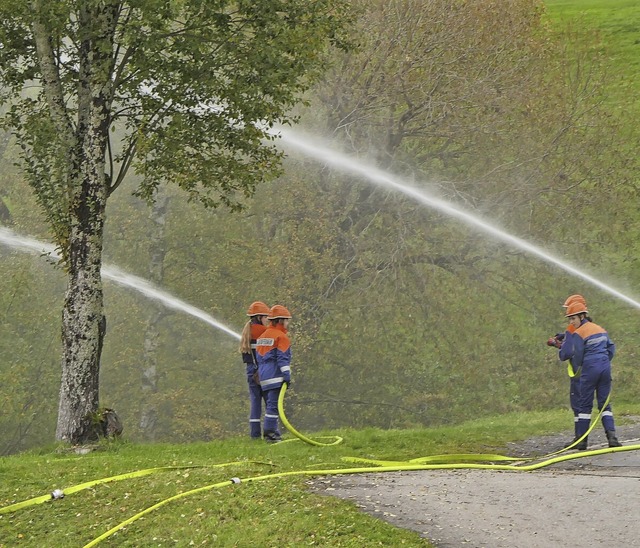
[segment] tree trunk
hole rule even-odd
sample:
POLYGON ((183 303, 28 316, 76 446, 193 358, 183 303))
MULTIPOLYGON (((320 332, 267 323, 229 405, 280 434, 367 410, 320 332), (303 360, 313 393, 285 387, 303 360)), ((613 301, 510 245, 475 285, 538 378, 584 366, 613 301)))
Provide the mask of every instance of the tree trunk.
MULTIPOLYGON (((68 283, 62 317, 62 337, 63 343, 62 374, 56 439, 73 443, 83 443, 95 438, 94 416, 99 407, 99 377, 100 359, 106 327, 106 320, 103 309, 103 293, 101 273, 105 194, 103 183, 86 182, 87 190, 93 195, 89 201, 94 206, 82 208, 81 217, 72 227, 69 244, 68 283)), ((94 179, 104 178, 104 173, 94 173, 94 179)))
POLYGON ((158 390, 157 351, 159 338, 158 325, 164 315, 157 305, 153 304, 154 309, 151 313, 146 327, 143 348, 143 353, 141 377, 141 386, 142 394, 139 426, 145 438, 150 441, 156 441, 157 425, 158 414, 157 407, 154 397, 158 390))
POLYGON ((66 103, 61 102, 60 83, 51 48, 51 41, 38 22, 33 24, 43 69, 43 86, 48 95, 51 115, 65 133, 67 143, 71 143, 68 154, 68 188, 70 192, 68 242, 62 242, 68 273, 68 282, 62 318, 62 339, 63 343, 62 374, 56 439, 72 443, 82 443, 96 438, 99 404, 99 382, 100 360, 106 328, 101 272, 104 224, 109 185, 105 172, 105 153, 109 134, 111 105, 113 98, 113 41, 119 9, 117 1, 96 3, 83 2, 79 4, 78 21, 81 39, 78 44, 78 61, 77 122, 72 136, 66 134, 68 114, 66 103))
MULTIPOLYGON (((105 133, 104 125, 109 123, 104 107, 92 109, 87 116, 86 128, 81 132, 80 151, 75 157, 83 159, 77 163, 71 173, 75 173, 79 183, 72 186, 78 190, 74 196, 69 234, 67 266, 68 270, 68 282, 62 317, 62 340, 63 344, 62 373, 56 440, 74 443, 83 443, 96 437, 95 423, 99 406, 99 380, 100 360, 106 327, 103 303, 103 289, 101 271, 107 187, 105 172, 105 133)), ((100 100, 96 99, 93 106, 100 106, 100 100)))

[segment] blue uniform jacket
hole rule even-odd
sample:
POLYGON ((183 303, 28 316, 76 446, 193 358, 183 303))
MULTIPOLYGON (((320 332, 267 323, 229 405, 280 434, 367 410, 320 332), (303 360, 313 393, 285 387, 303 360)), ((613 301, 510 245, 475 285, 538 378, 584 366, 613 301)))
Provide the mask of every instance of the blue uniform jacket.
POLYGON ((285 329, 280 323, 275 326, 268 327, 256 342, 256 356, 259 368, 260 385, 263 390, 268 390, 278 388, 282 386, 283 382, 289 382, 291 378, 291 371, 290 367, 291 357, 291 348, 290 341, 285 329))
POLYGON ((600 326, 584 319, 579 328, 573 333, 566 335, 560 350, 559 356, 561 360, 571 359, 574 368, 577 369, 582 366, 587 367, 600 367, 609 365, 615 354, 615 345, 609 337, 607 332, 600 326))

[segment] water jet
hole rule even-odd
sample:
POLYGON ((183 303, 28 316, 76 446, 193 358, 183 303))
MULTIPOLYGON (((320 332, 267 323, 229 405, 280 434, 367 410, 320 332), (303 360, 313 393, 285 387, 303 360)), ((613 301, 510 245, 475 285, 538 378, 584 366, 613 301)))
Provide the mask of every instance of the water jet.
MULTIPOLYGON (((104 278, 134 290, 153 300, 158 301, 169 308, 183 312, 199 319, 210 325, 239 340, 240 335, 211 316, 198 308, 179 299, 155 286, 147 280, 127 273, 115 266, 103 265, 101 272, 104 278)), ((54 246, 28 237, 18 235, 9 229, 0 227, 0 244, 36 254, 45 254, 57 260, 59 256, 54 246)))
POLYGON ((311 158, 344 172, 356 175, 382 188, 399 192, 418 202, 456 219, 493 237, 559 268, 640 309, 640 302, 628 296, 611 286, 604 283, 582 270, 556 257, 533 244, 515 236, 493 225, 477 216, 410 184, 399 177, 370 165, 330 148, 329 145, 289 128, 279 127, 269 131, 274 135, 278 135, 283 148, 297 151, 311 158))

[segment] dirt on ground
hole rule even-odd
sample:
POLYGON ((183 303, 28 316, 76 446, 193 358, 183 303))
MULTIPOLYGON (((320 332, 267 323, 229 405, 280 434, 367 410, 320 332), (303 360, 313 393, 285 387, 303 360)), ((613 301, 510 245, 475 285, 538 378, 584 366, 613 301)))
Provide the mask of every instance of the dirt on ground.
MULTIPOLYGON (((628 450, 593 456, 587 455, 532 471, 454 470, 433 470, 322 477, 309 482, 315 492, 352 500, 365 512, 398 526, 416 531, 439 548, 475 547, 494 548, 542 548, 576 546, 587 548, 610 547, 640 547, 640 523, 638 512, 640 501, 640 418, 627 419, 635 423, 618 427, 618 438, 628 450)), ((516 457, 545 455, 556 450, 572 437, 569 432, 551 436, 546 436, 508 445, 503 454, 516 457)), ((590 434, 589 450, 608 448, 604 434, 601 429, 590 434)), ((580 455, 576 450, 566 454, 580 455)))

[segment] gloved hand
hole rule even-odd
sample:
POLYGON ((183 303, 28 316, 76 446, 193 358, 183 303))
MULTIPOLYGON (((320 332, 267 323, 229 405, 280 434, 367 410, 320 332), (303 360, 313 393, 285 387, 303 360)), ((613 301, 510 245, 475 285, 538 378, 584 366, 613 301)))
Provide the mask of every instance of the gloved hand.
POLYGON ((557 337, 550 337, 547 341, 547 345, 551 347, 560 348, 562 344, 561 340, 560 339, 559 341, 557 337))
POLYGON ((565 337, 565 333, 557 333, 554 338, 561 342, 563 341, 565 337))
POLYGON ((287 381, 284 381, 283 384, 286 385, 287 389, 290 389, 291 388, 291 384, 292 384, 291 380, 287 381))

